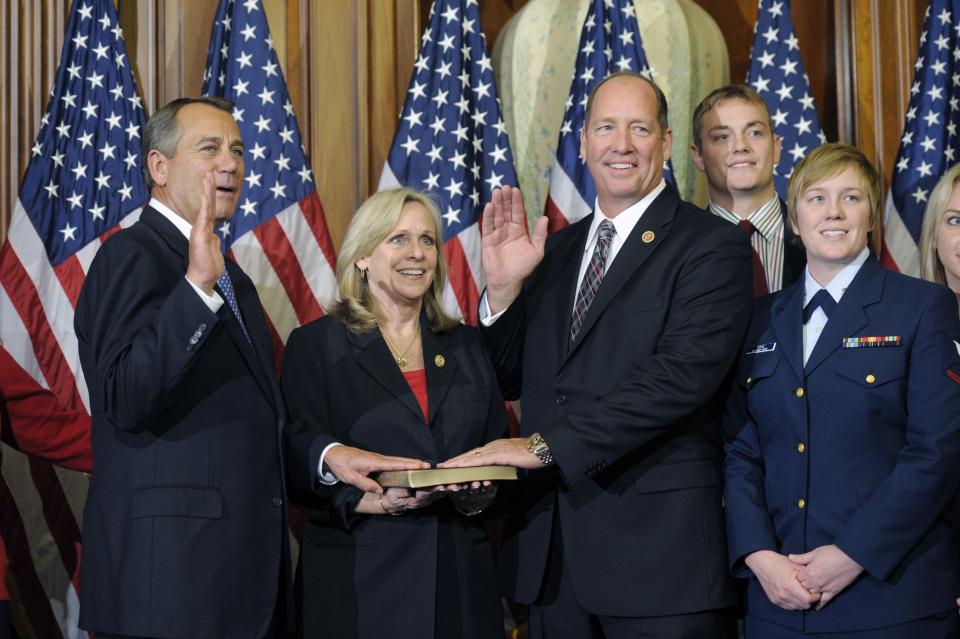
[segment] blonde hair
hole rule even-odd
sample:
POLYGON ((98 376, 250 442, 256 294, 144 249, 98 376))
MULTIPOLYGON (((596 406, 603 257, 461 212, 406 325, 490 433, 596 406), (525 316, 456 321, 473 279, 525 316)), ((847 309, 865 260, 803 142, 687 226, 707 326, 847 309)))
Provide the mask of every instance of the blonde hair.
POLYGON ((789 220, 794 226, 798 225, 797 203, 803 193, 814 184, 837 175, 849 167, 857 169, 870 205, 870 228, 877 228, 880 218, 880 207, 881 197, 879 176, 875 168, 860 150, 850 145, 841 143, 828 143, 815 148, 795 166, 788 185, 788 212, 789 220))
POLYGON ((366 200, 356 212, 347 230, 337 261, 337 279, 340 298, 331 313, 343 322, 351 331, 360 332, 372 329, 377 325, 377 319, 373 311, 373 299, 364 275, 356 265, 357 261, 370 255, 376 248, 396 227, 404 207, 409 203, 418 203, 428 211, 434 222, 434 229, 437 240, 437 263, 431 284, 423 298, 423 307, 432 331, 441 332, 451 329, 459 322, 445 313, 442 306, 442 300, 446 279, 447 267, 442 246, 442 226, 437 208, 429 196, 409 188, 397 188, 376 193, 366 200))
POLYGON ((923 219, 919 246, 920 268, 920 277, 925 280, 942 284, 946 284, 946 274, 937 252, 937 231, 952 194, 954 186, 960 182, 960 164, 956 164, 946 171, 936 184, 926 206, 923 219))

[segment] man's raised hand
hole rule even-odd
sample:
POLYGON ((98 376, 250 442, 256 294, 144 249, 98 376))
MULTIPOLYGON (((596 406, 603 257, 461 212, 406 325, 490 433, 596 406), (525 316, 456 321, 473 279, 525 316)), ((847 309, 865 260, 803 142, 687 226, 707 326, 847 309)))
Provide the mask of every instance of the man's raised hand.
POLYGON ((215 231, 214 207, 216 194, 214 175, 208 172, 203 179, 203 189, 200 209, 191 231, 189 241, 189 261, 186 276, 191 282, 209 295, 213 293, 214 285, 224 270, 225 266, 220 240, 215 231))

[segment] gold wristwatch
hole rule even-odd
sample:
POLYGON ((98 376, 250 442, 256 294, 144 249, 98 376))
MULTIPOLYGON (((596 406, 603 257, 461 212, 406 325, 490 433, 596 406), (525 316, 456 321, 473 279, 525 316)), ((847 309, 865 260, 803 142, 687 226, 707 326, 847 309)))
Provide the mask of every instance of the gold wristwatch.
POLYGON ((554 458, 547 444, 544 440, 540 433, 534 433, 529 438, 526 446, 528 451, 537 457, 540 462, 545 466, 553 465, 554 458))

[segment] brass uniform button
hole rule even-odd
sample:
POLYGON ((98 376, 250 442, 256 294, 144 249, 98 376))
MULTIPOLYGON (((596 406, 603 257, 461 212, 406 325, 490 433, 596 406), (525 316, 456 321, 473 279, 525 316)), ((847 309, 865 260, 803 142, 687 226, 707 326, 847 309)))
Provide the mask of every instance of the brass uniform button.
POLYGON ((801 398, 803 397, 805 392, 803 388, 804 387, 798 387, 795 391, 795 393, 796 397, 801 398))
POLYGON ((753 382, 752 377, 748 377, 746 380, 746 384, 749 385, 753 382))
POLYGON ((806 505, 805 499, 801 498, 797 500, 797 505, 799 509, 804 509, 806 505))
POLYGON ((802 454, 805 452, 806 448, 805 444, 802 442, 798 442, 796 446, 796 449, 798 453, 802 454))
POLYGON ((872 384, 876 381, 876 377, 872 374, 868 374, 865 379, 865 380, 868 384, 872 384))
POLYGON ((445 358, 441 355, 436 355, 434 359, 435 365, 438 367, 443 367, 445 364, 445 358))

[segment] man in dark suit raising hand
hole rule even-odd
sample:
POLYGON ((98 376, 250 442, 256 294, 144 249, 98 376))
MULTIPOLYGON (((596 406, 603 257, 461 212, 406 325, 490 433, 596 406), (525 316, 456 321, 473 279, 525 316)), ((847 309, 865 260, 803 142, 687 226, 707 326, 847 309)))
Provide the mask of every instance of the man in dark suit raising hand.
POLYGON ((522 398, 522 438, 498 440, 449 461, 445 465, 506 464, 529 469, 507 525, 505 547, 500 556, 502 587, 517 601, 531 604, 532 637, 690 637, 715 639, 730 636, 736 592, 727 571, 720 479, 721 444, 719 402, 715 402, 741 342, 751 301, 751 252, 744 235, 736 228, 681 200, 661 175, 672 144, 665 97, 656 85, 636 73, 617 73, 605 79, 591 93, 581 134, 581 153, 597 188, 594 214, 546 239, 546 219, 538 220, 531 241, 524 232, 524 210, 518 190, 506 187, 493 195, 483 214, 483 263, 488 285, 481 307, 481 332, 507 399, 522 398))

